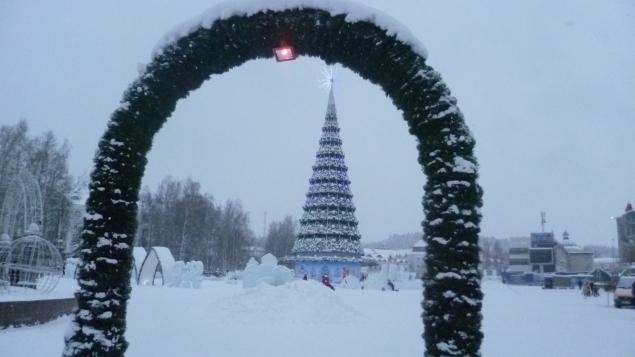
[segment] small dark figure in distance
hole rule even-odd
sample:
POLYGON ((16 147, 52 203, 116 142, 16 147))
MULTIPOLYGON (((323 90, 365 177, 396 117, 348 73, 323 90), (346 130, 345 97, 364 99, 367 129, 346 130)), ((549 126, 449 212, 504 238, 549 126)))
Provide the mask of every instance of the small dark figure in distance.
POLYGON ((390 279, 387 280, 387 285, 392 289, 390 290, 395 291, 394 284, 392 283, 390 279))
POLYGON ((591 292, 592 296, 596 297, 600 296, 599 295, 598 287, 594 284, 596 283, 592 282, 590 284, 591 292))
POLYGON ((631 292, 633 297, 632 298, 632 305, 635 306, 635 282, 633 282, 632 287, 632 288, 631 292))
POLYGON ((577 284, 579 288, 580 291, 582 288, 583 283, 582 282, 580 278, 577 282, 577 284))
POLYGON ((303 276, 302 280, 308 280, 306 272, 303 276))
POLYGON ((335 290, 333 286, 330 283, 330 282, 329 278, 325 275, 323 275, 322 282, 324 285, 328 287, 334 291, 335 290))

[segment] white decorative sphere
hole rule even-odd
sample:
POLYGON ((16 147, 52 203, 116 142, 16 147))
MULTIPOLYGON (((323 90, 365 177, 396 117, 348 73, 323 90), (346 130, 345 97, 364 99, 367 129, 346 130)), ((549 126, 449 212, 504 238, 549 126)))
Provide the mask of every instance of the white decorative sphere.
POLYGON ((4 287, 13 293, 35 293, 46 294, 54 289, 62 275, 63 267, 63 261, 58 249, 49 241, 39 236, 39 230, 35 224, 31 224, 24 237, 13 241, 4 256, 4 260, 0 262, 0 279, 4 287))

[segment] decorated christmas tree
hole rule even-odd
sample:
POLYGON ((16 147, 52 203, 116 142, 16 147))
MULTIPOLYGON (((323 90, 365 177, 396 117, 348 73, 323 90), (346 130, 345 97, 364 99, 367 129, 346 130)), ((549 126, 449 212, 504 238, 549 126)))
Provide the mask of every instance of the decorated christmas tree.
POLYGON ((360 264, 363 253, 360 241, 361 237, 357 228, 358 222, 355 216, 355 209, 350 188, 350 181, 347 175, 348 168, 345 164, 337 119, 337 115, 333 92, 331 87, 324 125, 310 183, 303 215, 300 221, 300 228, 291 255, 283 259, 287 264, 295 266, 295 272, 306 271, 315 266, 323 275, 327 275, 336 283, 342 279, 341 273, 345 267, 352 274, 359 276, 360 264))

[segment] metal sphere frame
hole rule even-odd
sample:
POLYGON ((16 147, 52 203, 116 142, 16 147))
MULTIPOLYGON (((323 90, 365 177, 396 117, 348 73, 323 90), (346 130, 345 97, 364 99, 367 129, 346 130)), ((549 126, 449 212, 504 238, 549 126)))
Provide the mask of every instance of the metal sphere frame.
POLYGON ((10 182, 0 210, 0 233, 7 233, 12 239, 18 233, 26 232, 31 223, 35 223, 41 225, 43 221, 43 207, 41 193, 39 185, 32 174, 26 170, 20 170, 16 176, 10 182))
POLYGON ((39 231, 31 229, 36 225, 32 224, 28 231, 26 236, 13 241, 4 256, 4 260, 0 262, 0 278, 4 289, 13 294, 23 293, 24 294, 46 294, 52 291, 57 285, 62 275, 63 269, 63 261, 59 250, 49 241, 38 235, 39 231))

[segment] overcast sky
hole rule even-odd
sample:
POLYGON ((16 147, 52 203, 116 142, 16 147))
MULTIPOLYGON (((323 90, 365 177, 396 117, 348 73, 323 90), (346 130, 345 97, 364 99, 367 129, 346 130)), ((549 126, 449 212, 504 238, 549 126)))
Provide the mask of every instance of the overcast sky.
MULTIPOLYGON (((577 244, 611 244, 617 230, 611 217, 621 214, 628 200, 635 201, 635 1, 455 1, 367 0, 362 2, 390 14, 411 29, 430 51, 428 63, 439 71, 455 97, 476 139, 476 149, 484 195, 482 234, 502 238, 527 235, 540 229, 540 211, 547 213, 546 229, 560 237, 565 228, 577 244)), ((215 76, 181 103, 155 139, 143 183, 154 189, 167 174, 179 179, 192 177, 220 202, 239 197, 251 215, 253 229, 259 236, 263 229, 263 214, 278 221, 287 212, 300 219, 326 109, 327 97, 317 86, 324 63, 316 58, 302 58, 296 61, 278 64, 273 59, 252 61, 221 76, 215 76)), ((148 63, 153 46, 172 26, 197 15, 218 1, 72 1, 56 2, 6 0, 0 1, 0 125, 14 125, 22 116, 29 122, 33 135, 50 130, 73 146, 70 168, 75 175, 90 170, 97 143, 126 88, 137 75, 137 62, 148 63)), ((394 233, 420 231, 424 177, 416 161, 416 144, 400 114, 380 89, 341 67, 335 99, 362 241, 379 241, 394 233)))

